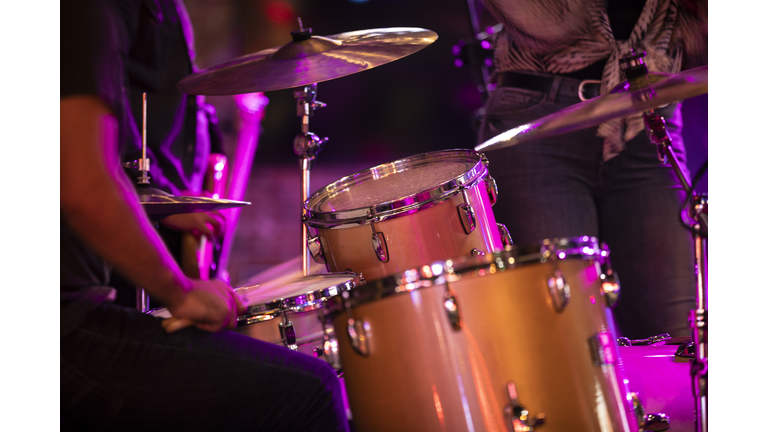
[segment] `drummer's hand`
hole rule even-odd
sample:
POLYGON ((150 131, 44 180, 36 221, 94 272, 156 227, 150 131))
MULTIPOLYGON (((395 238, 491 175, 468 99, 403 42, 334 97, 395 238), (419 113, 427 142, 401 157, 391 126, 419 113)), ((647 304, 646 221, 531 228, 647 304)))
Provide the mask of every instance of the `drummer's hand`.
POLYGON ((219 237, 224 233, 226 225, 226 218, 218 211, 178 214, 169 216, 161 220, 160 223, 167 228, 178 231, 187 231, 198 237, 204 235, 210 240, 219 237))
POLYGON ((245 312, 242 299, 228 284, 218 280, 194 280, 191 290, 187 292, 179 303, 168 308, 173 317, 163 321, 163 327, 170 333, 192 325, 206 331, 215 332, 225 328, 235 328, 237 317, 245 312))

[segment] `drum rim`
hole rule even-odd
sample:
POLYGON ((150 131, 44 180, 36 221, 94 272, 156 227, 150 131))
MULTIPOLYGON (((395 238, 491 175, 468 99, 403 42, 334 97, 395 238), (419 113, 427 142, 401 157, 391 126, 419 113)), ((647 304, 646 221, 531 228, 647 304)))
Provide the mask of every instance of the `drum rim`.
POLYGON ((351 174, 329 184, 312 194, 303 204, 306 214, 304 218, 306 225, 317 228, 333 228, 351 225, 357 226, 407 215, 441 203, 459 194, 463 189, 471 189, 488 176, 487 162, 483 154, 469 149, 450 149, 424 153, 382 164, 351 174), (361 181, 371 177, 373 171, 391 170, 392 174, 404 171, 400 168, 442 158, 463 156, 477 162, 472 167, 460 175, 426 190, 372 206, 338 211, 324 212, 311 209, 322 204, 335 193, 344 190, 353 181, 361 181), (322 200, 315 203, 310 206, 314 200, 322 200))
POLYGON ((571 259, 593 260, 603 263, 610 254, 608 247, 600 244, 597 238, 588 236, 543 239, 539 244, 514 245, 503 250, 480 256, 469 255, 441 261, 436 261, 418 268, 414 268, 393 274, 377 280, 370 281, 329 299, 327 306, 329 314, 341 313, 348 309, 395 295, 407 294, 419 289, 497 273, 532 264, 571 259))
MULTIPOLYGON (((352 272, 331 272, 308 275, 286 283, 287 284, 294 283, 300 280, 312 278, 334 277, 347 276, 349 280, 317 290, 289 297, 278 298, 262 303, 246 306, 246 312, 237 317, 237 326, 248 325, 273 319, 285 312, 301 313, 318 309, 324 306, 328 299, 340 293, 355 287, 362 283, 360 274, 352 272)), ((235 292, 258 286, 258 285, 235 288, 235 292)))

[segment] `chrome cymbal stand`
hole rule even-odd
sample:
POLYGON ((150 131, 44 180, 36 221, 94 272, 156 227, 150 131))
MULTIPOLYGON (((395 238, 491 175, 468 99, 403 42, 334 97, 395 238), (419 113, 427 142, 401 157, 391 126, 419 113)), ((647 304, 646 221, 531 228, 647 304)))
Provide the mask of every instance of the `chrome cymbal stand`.
MULTIPOLYGON (((137 179, 137 186, 140 194, 143 187, 145 191, 150 187, 150 178, 149 174, 150 166, 150 161, 146 155, 146 140, 147 118, 147 97, 146 92, 143 95, 143 107, 142 142, 142 156, 140 159, 130 162, 124 164, 125 167, 138 169, 141 174, 137 179)), ((136 309, 142 312, 148 312, 150 308, 150 300, 143 288, 136 286, 136 309)), ((157 229, 159 222, 153 221, 157 229)))
MULTIPOLYGON (((664 119, 652 110, 647 110, 643 115, 647 134, 651 142, 656 145, 660 163, 671 165, 687 194, 694 197, 690 204, 689 215, 693 222, 689 227, 693 232, 695 247, 695 273, 697 284, 696 309, 689 312, 689 321, 695 353, 691 367, 692 386, 696 413, 696 432, 707 432, 708 406, 708 334, 708 313, 707 306, 708 280, 707 273, 708 199, 706 195, 699 195, 692 191, 692 187, 681 169, 681 165, 671 146, 671 140, 667 133, 664 119)), ((630 84, 641 83, 648 72, 643 60, 645 52, 637 54, 632 51, 630 55, 620 60, 620 65, 630 84)), ((653 98, 655 93, 651 87, 647 92, 641 93, 641 97, 653 98)))
POLYGON ((294 95, 297 105, 297 114, 302 120, 301 131, 294 139, 293 144, 294 152, 299 158, 299 163, 302 170, 301 195, 301 214, 302 236, 301 244, 302 256, 302 268, 304 277, 309 274, 311 256, 307 247, 309 235, 308 227, 304 223, 304 203, 310 194, 310 172, 314 165, 317 154, 321 151, 328 139, 327 137, 321 138, 309 131, 309 119, 313 114, 315 109, 325 107, 325 103, 316 101, 317 82, 300 88, 294 91, 294 95))

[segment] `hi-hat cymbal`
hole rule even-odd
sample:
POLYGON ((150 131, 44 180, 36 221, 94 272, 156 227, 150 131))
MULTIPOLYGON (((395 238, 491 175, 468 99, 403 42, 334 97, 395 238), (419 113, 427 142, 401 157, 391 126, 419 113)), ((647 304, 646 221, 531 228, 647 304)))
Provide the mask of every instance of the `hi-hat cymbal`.
POLYGON ((252 204, 248 202, 202 197, 178 196, 170 195, 160 190, 149 188, 138 189, 141 204, 147 215, 152 220, 159 220, 172 215, 178 214, 204 212, 245 206, 252 204))
POLYGON ((475 147, 475 151, 486 151, 495 150, 527 142, 550 137, 591 127, 612 119, 621 118, 703 94, 708 93, 708 67, 704 66, 676 74, 645 87, 639 89, 604 95, 566 108, 544 117, 511 129, 492 138, 475 147))
POLYGON ((370 69, 401 58, 418 51, 434 42, 438 38, 435 32, 419 28, 383 28, 343 33, 324 37, 311 35, 311 31, 292 32, 293 41, 280 47, 263 50, 202 70, 183 79, 176 86, 181 93, 201 95, 230 95, 286 89, 326 81, 370 69))

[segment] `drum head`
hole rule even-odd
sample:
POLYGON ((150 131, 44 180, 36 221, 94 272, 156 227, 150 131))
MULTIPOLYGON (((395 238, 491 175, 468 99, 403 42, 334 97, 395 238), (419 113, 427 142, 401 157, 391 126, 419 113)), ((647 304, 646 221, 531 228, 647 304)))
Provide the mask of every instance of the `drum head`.
POLYGON ((374 167, 348 176, 328 185, 315 193, 306 201, 305 206, 309 213, 309 225, 320 224, 329 219, 333 223, 363 219, 375 215, 380 218, 407 212, 436 200, 441 201, 460 192, 462 187, 467 187, 488 174, 480 154, 469 150, 445 150, 422 154, 374 167))

